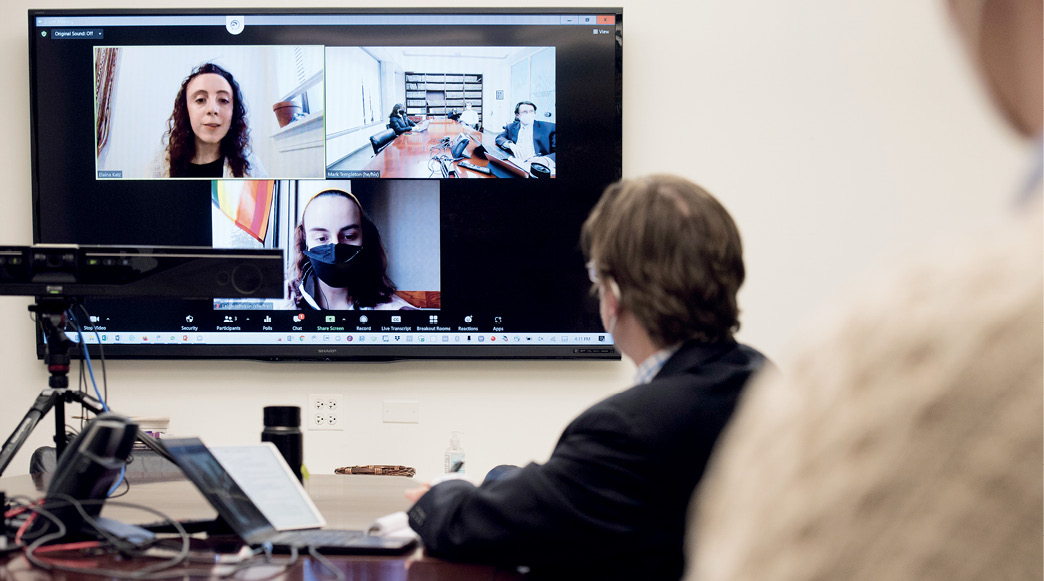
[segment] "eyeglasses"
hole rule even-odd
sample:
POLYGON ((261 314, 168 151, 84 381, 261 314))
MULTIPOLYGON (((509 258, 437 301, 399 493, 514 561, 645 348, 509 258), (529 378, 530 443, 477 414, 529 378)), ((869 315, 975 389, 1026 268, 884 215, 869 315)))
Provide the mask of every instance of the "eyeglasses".
POLYGON ((598 275, 597 268, 595 264, 594 260, 590 260, 585 265, 590 282, 594 284, 599 284, 600 281, 598 275))
MULTIPOLYGON (((603 282, 600 278, 594 260, 590 260, 585 264, 590 282, 594 285, 591 290, 593 294, 597 290, 600 296, 603 289, 603 282)), ((605 285, 607 285, 609 290, 616 298, 619 302, 621 296, 620 287, 611 275, 606 277, 605 285)))

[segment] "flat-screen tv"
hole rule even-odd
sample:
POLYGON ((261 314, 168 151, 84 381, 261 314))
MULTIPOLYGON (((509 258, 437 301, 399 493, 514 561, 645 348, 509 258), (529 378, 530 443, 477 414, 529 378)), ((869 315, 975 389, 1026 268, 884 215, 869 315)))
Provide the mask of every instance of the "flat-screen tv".
POLYGON ((284 297, 156 300, 88 296, 75 338, 113 358, 232 358, 270 360, 384 360, 422 358, 619 358, 611 336, 603 331, 578 243, 580 226, 606 186, 622 174, 622 8, 367 9, 29 10, 33 243, 281 249, 286 264, 284 297))

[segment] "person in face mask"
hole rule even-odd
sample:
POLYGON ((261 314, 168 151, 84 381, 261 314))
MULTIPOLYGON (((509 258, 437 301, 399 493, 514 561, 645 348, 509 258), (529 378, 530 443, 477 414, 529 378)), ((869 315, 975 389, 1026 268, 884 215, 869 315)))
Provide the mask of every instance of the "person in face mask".
POLYGON ((464 110, 459 115, 459 121, 464 124, 474 129, 478 130, 480 121, 478 112, 473 109, 470 101, 467 101, 464 110))
POLYGON ((555 124, 536 120, 536 105, 527 101, 522 101, 515 106, 515 121, 505 126, 503 131, 496 137, 496 145, 511 152, 514 157, 533 163, 539 162, 550 168, 554 169, 556 147, 555 124))
POLYGON ((399 135, 412 130, 418 125, 407 116, 405 107, 401 104, 396 103, 393 107, 389 117, 388 127, 392 129, 399 135))
POLYGON ((336 189, 329 189, 316 194, 307 204, 295 232, 295 253, 294 272, 287 284, 291 308, 306 310, 347 310, 364 309, 393 310, 414 308, 408 302, 395 294, 395 286, 386 274, 387 260, 379 232, 376 227, 365 215, 357 199, 351 193, 336 189))

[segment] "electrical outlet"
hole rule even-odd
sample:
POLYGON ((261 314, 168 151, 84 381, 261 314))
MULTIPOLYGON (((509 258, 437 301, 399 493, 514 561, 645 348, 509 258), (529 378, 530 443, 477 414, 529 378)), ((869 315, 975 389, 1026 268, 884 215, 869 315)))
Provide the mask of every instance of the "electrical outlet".
POLYGON ((342 412, 343 406, 343 394, 309 394, 306 414, 308 430, 343 430, 342 412))

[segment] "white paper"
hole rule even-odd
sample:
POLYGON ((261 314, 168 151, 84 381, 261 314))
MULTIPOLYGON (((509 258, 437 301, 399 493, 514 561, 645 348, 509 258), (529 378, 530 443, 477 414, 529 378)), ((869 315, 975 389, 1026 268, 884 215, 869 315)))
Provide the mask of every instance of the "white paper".
POLYGON ((513 156, 509 156, 507 161, 512 163, 522 169, 528 173, 530 170, 530 163, 517 157, 513 156))
POLYGON ((420 538, 409 526, 408 515, 404 512, 400 511, 378 518, 370 527, 366 533, 372 536, 399 538, 420 538))
POLYGON ((275 446, 270 442, 249 445, 208 447, 225 469, 277 530, 282 531, 323 527, 325 521, 275 446))

